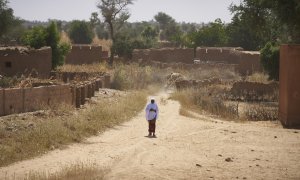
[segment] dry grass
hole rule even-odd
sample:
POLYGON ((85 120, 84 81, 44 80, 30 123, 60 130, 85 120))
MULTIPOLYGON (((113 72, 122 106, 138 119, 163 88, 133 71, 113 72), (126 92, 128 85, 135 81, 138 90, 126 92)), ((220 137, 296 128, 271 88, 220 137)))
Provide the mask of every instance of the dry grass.
POLYGON ((246 81, 252 82, 265 83, 265 84, 270 83, 269 79, 269 75, 268 75, 264 73, 259 73, 257 72, 251 75, 246 77, 246 81))
POLYGON ((71 44, 71 40, 70 39, 65 31, 63 31, 62 33, 61 31, 60 42, 62 43, 66 43, 71 44))
POLYGON ((246 107, 246 111, 244 113, 245 117, 243 117, 247 120, 252 121, 274 121, 278 120, 278 106, 269 106, 265 104, 259 103, 254 105, 248 105, 250 106, 246 107))
POLYGON ((66 110, 66 111, 51 113, 35 112, 32 116, 17 115, 9 117, 0 118, 0 166, 2 166, 38 155, 70 143, 79 142, 85 138, 92 135, 96 135, 101 132, 116 125, 128 120, 139 112, 144 106, 146 102, 146 92, 133 92, 126 95, 116 95, 111 98, 103 98, 85 110, 75 111, 66 110), (127 107, 129 103, 131 106, 127 107))
POLYGON ((191 70, 176 69, 176 73, 177 72, 183 75, 188 79, 193 79, 200 80, 214 78, 218 78, 223 80, 224 81, 236 81, 241 80, 241 76, 234 71, 233 69, 227 68, 214 68, 206 69, 201 68, 197 69, 189 69, 191 70))
POLYGON ((171 97, 172 99, 177 100, 180 102, 183 108, 182 113, 185 114, 187 113, 183 110, 194 111, 200 113, 202 113, 203 110, 214 115, 216 115, 226 119, 237 119, 238 115, 237 108, 237 106, 233 105, 226 105, 222 96, 223 90, 224 89, 217 86, 213 86, 211 87, 199 89, 194 89, 192 88, 174 92, 171 97))
POLYGON ((97 45, 101 45, 104 51, 110 51, 110 47, 112 46, 112 42, 111 40, 99 39, 96 35, 93 39, 93 40, 92 44, 97 45))
POLYGON ((99 63, 87 65, 67 65, 59 66, 57 69, 57 71, 64 72, 81 72, 94 73, 98 73, 107 72, 108 70, 108 66, 106 62, 101 62, 103 63, 99 63))
POLYGON ((124 65, 120 63, 114 66, 114 69, 112 77, 112 88, 121 90, 136 89, 146 89, 149 85, 153 86, 155 84, 163 84, 165 80, 166 75, 162 73, 163 71, 153 68, 149 66, 141 67, 137 64, 132 63, 134 64, 124 65))
POLYGON ((78 163, 62 168, 61 171, 54 173, 51 174, 47 172, 30 172, 26 178, 24 179, 27 180, 82 180, 87 179, 100 180, 104 179, 104 177, 105 173, 109 170, 103 170, 98 168, 96 163, 78 163))

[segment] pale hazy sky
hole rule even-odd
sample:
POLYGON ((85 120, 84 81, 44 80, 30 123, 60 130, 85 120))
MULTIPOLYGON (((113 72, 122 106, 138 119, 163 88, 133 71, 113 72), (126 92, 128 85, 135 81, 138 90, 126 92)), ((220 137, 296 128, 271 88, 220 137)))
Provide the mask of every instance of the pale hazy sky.
MULTIPOLYGON (((154 15, 161 11, 167 13, 179 22, 185 21, 186 22, 195 22, 197 23, 214 21, 216 18, 220 18, 226 22, 230 22, 232 16, 228 9, 231 3, 239 4, 241 0, 135 0, 134 4, 129 6, 131 16, 129 20, 130 22, 141 21, 148 21, 153 19, 154 15)), ((76 19, 83 20, 88 20, 92 12, 99 12, 96 6, 98 0, 10 0, 9 6, 14 9, 15 16, 28 20, 37 20, 46 21, 49 19, 72 20, 76 19)))

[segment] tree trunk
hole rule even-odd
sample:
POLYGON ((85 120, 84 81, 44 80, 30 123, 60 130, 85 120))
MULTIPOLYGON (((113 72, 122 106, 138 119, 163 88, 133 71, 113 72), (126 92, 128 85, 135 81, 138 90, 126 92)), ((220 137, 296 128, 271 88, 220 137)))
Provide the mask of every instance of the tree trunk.
POLYGON ((115 42, 114 33, 114 28, 112 22, 110 22, 112 21, 108 22, 110 29, 110 34, 112 41, 112 46, 110 50, 111 50, 111 54, 110 58, 109 63, 111 66, 113 65, 114 57, 115 52, 114 54, 114 48, 113 47, 115 42))

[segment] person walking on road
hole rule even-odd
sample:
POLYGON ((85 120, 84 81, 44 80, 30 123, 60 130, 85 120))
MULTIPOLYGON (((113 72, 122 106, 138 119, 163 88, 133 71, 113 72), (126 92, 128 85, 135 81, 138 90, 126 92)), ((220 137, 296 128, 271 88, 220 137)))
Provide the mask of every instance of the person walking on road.
POLYGON ((156 121, 158 118, 158 112, 159 112, 157 104, 155 103, 155 99, 153 98, 151 98, 151 102, 147 105, 146 110, 146 119, 148 122, 149 126, 148 133, 149 131, 148 137, 152 137, 156 138, 155 132, 156 126, 156 121))

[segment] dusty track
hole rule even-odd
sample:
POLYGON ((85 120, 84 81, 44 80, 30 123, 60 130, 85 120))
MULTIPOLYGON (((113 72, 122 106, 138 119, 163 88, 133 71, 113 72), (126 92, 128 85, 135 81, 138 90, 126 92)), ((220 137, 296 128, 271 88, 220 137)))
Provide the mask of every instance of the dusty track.
POLYGON ((129 122, 108 131, 98 136, 87 139, 86 143, 75 144, 63 150, 55 150, 41 157, 17 163, 0 169, 0 179, 16 177, 22 179, 31 171, 48 172, 54 172, 71 163, 86 162, 93 162, 101 167, 109 170, 105 177, 107 179, 273 179, 300 179, 300 131, 283 129, 279 126, 271 123, 238 123, 223 121, 202 116, 197 119, 186 118, 178 114, 180 106, 178 102, 167 100, 165 104, 160 104, 160 98, 167 98, 168 94, 162 93, 157 96, 160 109, 160 117, 158 123, 157 134, 158 138, 147 138, 147 123, 142 112, 129 122))

